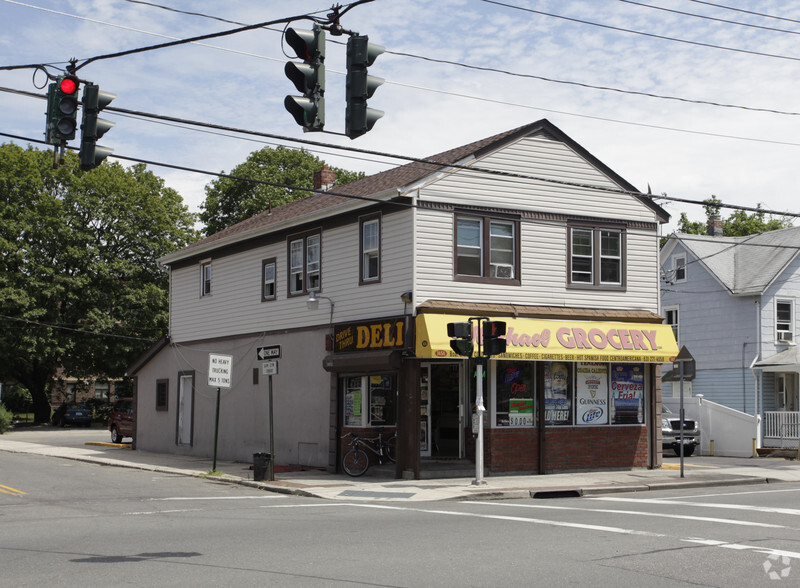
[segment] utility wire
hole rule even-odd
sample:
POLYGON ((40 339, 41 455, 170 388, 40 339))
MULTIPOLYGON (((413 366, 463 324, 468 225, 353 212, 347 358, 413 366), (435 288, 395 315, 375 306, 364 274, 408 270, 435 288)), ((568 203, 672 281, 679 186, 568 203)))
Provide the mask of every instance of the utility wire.
POLYGON ((769 31, 796 35, 800 35, 800 31, 796 31, 781 29, 736 21, 729 20, 677 10, 630 0, 618 0, 621 2, 629 4, 653 9, 680 15, 693 17, 722 23, 735 25, 769 31))
POLYGON ((799 24, 800 24, 800 20, 793 19, 761 13, 733 7, 701 0, 689 0, 689 1, 722 9, 739 12, 752 15, 799 24))
MULTIPOLYGON (((790 116, 800 116, 800 112, 733 104, 619 88, 570 80, 565 80, 533 74, 516 72, 485 66, 481 66, 405 52, 386 50, 384 54, 455 66, 465 69, 494 73, 515 77, 609 92, 694 104, 790 116)), ((180 41, 178 37, 153 32, 99 20, 38 7, 11 0, 2 0, 23 6, 44 10, 65 16, 143 34, 180 41)), ((269 61, 283 62, 284 60, 225 47, 192 41, 193 44, 203 47, 269 61)), ((442 92, 430 88, 386 80, 386 84, 432 92, 443 93, 451 95, 506 104, 510 103, 485 99, 453 93, 442 92)), ((44 69, 47 64, 26 64, 24 65, 0 66, 0 70, 9 70, 39 68, 44 69)), ((185 13, 245 26, 249 25, 212 16, 207 14, 187 12, 185 13)), ((154 6, 181 13, 185 12, 139 0, 125 0, 133 3, 154 6)), ((326 73, 334 73, 342 75, 345 73, 328 68, 326 73)), ((342 44, 334 39, 329 39, 330 42, 342 44)), ((280 33, 281 29, 267 29, 280 33)))
MULTIPOLYGON (((707 206, 709 202, 663 195, 656 195, 598 185, 581 183, 477 167, 449 162, 442 162, 434 159, 418 158, 370 150, 339 146, 313 141, 301 140, 272 134, 238 130, 228 127, 221 127, 238 132, 247 132, 290 141, 304 143, 336 149, 354 150, 358 152, 434 166, 488 174, 501 177, 528 180, 567 187, 578 188, 608 193, 628 195, 652 201, 661 200, 672 201, 703 206, 707 206)), ((369 202, 386 203, 383 199, 341 193, 334 190, 320 190, 255 179, 151 160, 114 154, 110 157, 128 161, 183 171, 268 185, 286 189, 325 194, 369 202)), ((800 213, 795 213, 748 206, 714 202, 715 207, 774 215, 784 217, 800 217, 800 213)), ((43 141, 24 137, 8 133, 0 132, 0 136, 40 144, 47 144, 43 141)), ((399 206, 413 207, 415 205, 401 202, 391 202, 399 206)), ((218 127, 207 123, 195 123, 204 126, 218 127)), ((159 118, 170 119, 159 115, 152 115, 159 118)), ((67 147, 74 151, 78 148, 67 147)))
POLYGON ((629 33, 656 39, 682 43, 696 46, 741 53, 762 57, 768 57, 793 61, 800 61, 800 57, 796 57, 774 54, 717 45, 672 37, 639 31, 565 16, 536 10, 514 5, 494 0, 480 0, 486 3, 558 19, 585 25, 588 25, 615 31, 629 33))

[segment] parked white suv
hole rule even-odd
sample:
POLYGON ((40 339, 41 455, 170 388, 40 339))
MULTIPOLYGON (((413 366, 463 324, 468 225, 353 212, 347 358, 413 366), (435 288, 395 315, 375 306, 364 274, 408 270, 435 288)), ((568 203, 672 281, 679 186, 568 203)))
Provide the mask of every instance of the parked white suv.
MULTIPOLYGON (((666 406, 662 404, 662 450, 673 449, 676 455, 680 456, 680 415, 674 413, 666 406)), ((684 419, 684 436, 683 453, 685 457, 691 456, 694 452, 696 446, 700 445, 700 434, 699 423, 692 419, 684 419)))

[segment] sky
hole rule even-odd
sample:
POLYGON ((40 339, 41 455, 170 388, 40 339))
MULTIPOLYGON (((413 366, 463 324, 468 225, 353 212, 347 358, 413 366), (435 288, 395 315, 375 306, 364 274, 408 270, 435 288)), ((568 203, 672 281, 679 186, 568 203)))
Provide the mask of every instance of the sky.
MULTIPOLYGON (((178 46, 95 60, 79 69, 79 76, 118 96, 110 106, 274 135, 278 138, 204 129, 105 112, 101 116, 117 124, 98 143, 114 150, 114 154, 213 172, 227 172, 264 146, 304 147, 331 165, 372 174, 407 161, 338 149, 348 147, 394 155, 424 157, 546 118, 641 191, 698 202, 714 195, 724 203, 800 214, 797 192, 800 175, 800 108, 796 81, 800 75, 800 0, 637 0, 375 0, 354 6, 341 18, 341 26, 387 48, 368 71, 386 80, 369 101, 369 106, 386 112, 370 132, 352 141, 344 135, 345 37, 326 37, 326 133, 304 133, 283 106, 285 96, 299 94, 283 73, 291 49, 282 41, 284 24, 178 46), (327 145, 303 146, 303 139, 327 145)), ((247 25, 305 15, 326 16, 333 5, 320 0, 216 1, 206 0, 0 0, 0 66, 46 65, 49 73, 59 75, 71 57, 80 65, 90 58, 238 28, 247 25)), ((8 89, 45 95, 47 79, 42 69, 0 70, 0 132, 42 141, 47 103, 39 98, 12 93, 8 89)), ((199 212, 212 176, 158 166, 148 167, 181 195, 191 211, 199 212)), ((697 222, 706 220, 702 205, 658 200, 673 220, 661 229, 665 235, 674 230, 681 211, 697 222)), ((311 21, 299 18, 291 27, 310 30, 311 21)), ((0 137, 0 141, 27 145, 27 141, 0 137)))

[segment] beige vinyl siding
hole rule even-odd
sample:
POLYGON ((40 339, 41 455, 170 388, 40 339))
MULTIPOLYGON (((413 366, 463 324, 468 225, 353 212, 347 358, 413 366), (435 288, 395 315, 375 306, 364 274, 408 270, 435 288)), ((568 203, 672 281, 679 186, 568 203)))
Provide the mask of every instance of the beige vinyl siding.
MULTIPOLYGON (((422 200, 470 205, 490 206, 515 210, 529 210, 615 219, 655 221, 654 212, 636 198, 628 195, 539 181, 464 170, 454 170, 438 181, 424 188, 421 195, 422 200)), ((541 136, 523 139, 474 163, 479 168, 588 185, 619 189, 610 179, 562 143, 541 136)))
MULTIPOLYGON (((287 244, 282 242, 212 259, 212 287, 210 295, 200 297, 200 264, 172 271, 171 336, 177 342, 327 324, 330 318, 330 308, 326 300, 322 300, 317 311, 308 311, 305 295, 287 298, 287 244), (261 302, 262 260, 276 257, 276 300, 261 302)), ((404 309, 399 294, 412 288, 411 248, 412 216, 410 211, 383 215, 381 223, 381 282, 359 286, 359 222, 322 232, 322 295, 334 299, 334 319, 335 323, 362 320, 371 317, 401 315, 404 309)))
POLYGON ((580 290, 567 288, 567 260, 566 227, 564 223, 528 220, 521 222, 521 286, 507 286, 454 281, 453 276, 453 214, 448 212, 420 210, 418 214, 417 259, 417 302, 433 299, 492 302, 510 304, 642 309, 656 312, 658 308, 658 283, 656 278, 658 262, 657 235, 640 230, 627 231, 626 291, 580 290))

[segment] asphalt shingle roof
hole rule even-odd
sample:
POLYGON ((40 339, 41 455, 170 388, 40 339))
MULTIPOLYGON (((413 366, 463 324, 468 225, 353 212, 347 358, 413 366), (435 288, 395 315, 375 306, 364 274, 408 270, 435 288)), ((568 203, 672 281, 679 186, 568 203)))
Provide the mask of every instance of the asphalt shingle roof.
POLYGON ((800 251, 800 226, 741 237, 715 237, 678 233, 674 234, 688 250, 709 269, 732 294, 742 295, 761 294, 777 278, 800 251))

